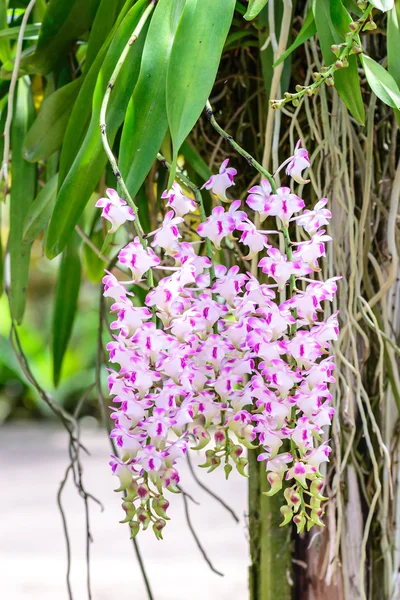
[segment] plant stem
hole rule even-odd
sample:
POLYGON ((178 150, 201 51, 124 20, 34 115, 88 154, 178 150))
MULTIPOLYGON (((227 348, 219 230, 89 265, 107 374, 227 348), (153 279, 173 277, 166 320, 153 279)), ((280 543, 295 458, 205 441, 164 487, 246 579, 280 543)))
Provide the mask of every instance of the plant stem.
POLYGON ((137 233, 143 245, 147 245, 144 236, 144 232, 139 219, 137 207, 130 195, 121 173, 118 167, 117 161, 113 154, 107 138, 106 114, 112 90, 114 87, 119 74, 122 67, 132 46, 137 40, 141 32, 155 5, 154 1, 151 1, 141 17, 136 27, 125 46, 108 83, 101 107, 100 114, 100 127, 103 146, 113 170, 115 176, 126 198, 127 203, 132 209, 136 217, 134 224, 137 233))
POLYGON ((229 142, 238 153, 246 159, 250 166, 256 169, 262 176, 268 180, 271 185, 272 191, 274 194, 276 191, 276 184, 272 174, 262 167, 263 166, 259 163, 245 150, 233 139, 233 137, 220 127, 215 118, 211 105, 209 101, 207 101, 206 106, 206 115, 214 129, 225 139, 229 142))
MULTIPOLYGON (((136 218, 133 224, 142 245, 147 248, 148 244, 144 236, 144 231, 140 221, 137 207, 130 195, 115 158, 107 138, 106 117, 107 109, 112 89, 114 88, 117 79, 129 51, 138 38, 147 20, 151 14, 155 6, 156 0, 151 0, 143 14, 124 48, 108 83, 101 107, 100 116, 100 127, 102 143, 118 183, 122 190, 124 198, 132 210, 136 218)), ((146 276, 149 288, 153 287, 154 283, 153 274, 150 268, 146 276)))
POLYGON ((323 72, 318 74, 319 78, 308 86, 304 87, 296 93, 286 93, 284 98, 279 100, 270 100, 270 106, 274 109, 278 109, 291 101, 296 107, 303 95, 312 96, 325 81, 327 84, 334 74, 334 72, 342 68, 345 68, 345 65, 340 65, 340 63, 346 62, 352 48, 355 39, 361 32, 373 8, 373 4, 370 4, 365 11, 362 16, 358 21, 358 26, 354 31, 350 31, 347 37, 347 39, 342 50, 338 56, 336 61, 323 72))

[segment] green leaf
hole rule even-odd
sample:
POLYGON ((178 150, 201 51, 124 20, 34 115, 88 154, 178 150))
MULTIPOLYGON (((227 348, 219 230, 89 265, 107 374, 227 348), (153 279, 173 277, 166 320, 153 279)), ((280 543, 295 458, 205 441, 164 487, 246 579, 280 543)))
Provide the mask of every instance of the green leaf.
POLYGON ((356 0, 343 0, 343 3, 345 7, 348 11, 352 11, 354 13, 359 17, 362 16, 362 11, 358 5, 357 6, 356 0))
MULTIPOLYGON (((3 63, 7 61, 11 58, 10 46, 9 41, 9 35, 10 29, 8 28, 7 11, 7 4, 5 0, 0 0, 0 29, 1 27, 0 36, 0 61, 3 63)), ((20 29, 18 27, 14 29, 20 29)))
MULTIPOLYGON (((66 245, 83 210, 100 179, 107 162, 107 158, 103 148, 100 131, 100 109, 110 77, 121 54, 147 5, 147 0, 139 0, 128 13, 115 34, 98 76, 93 98, 93 107, 90 124, 83 142, 67 175, 61 185, 49 226, 46 244, 46 254, 51 259, 61 252, 66 245)), ((118 129, 124 119, 128 103, 138 78, 141 55, 146 34, 145 28, 136 42, 131 47, 111 94, 106 118, 108 141, 112 144, 118 129)))
POLYGON ((290 55, 292 54, 292 52, 302 45, 316 33, 316 27, 313 13, 310 7, 305 18, 302 26, 295 40, 280 57, 273 65, 274 69, 276 67, 290 55))
POLYGON ((30 205, 24 222, 23 233, 23 243, 32 243, 48 225, 55 202, 57 191, 57 184, 58 176, 57 174, 52 177, 40 191, 35 199, 30 205))
POLYGON ((193 127, 203 110, 214 83, 222 52, 232 20, 236 0, 187 0, 181 19, 178 26, 171 53, 167 75, 167 112, 173 147, 173 159, 175 163, 181 145, 193 127))
POLYGON ((258 15, 264 7, 268 2, 268 0, 249 0, 248 7, 246 13, 244 14, 244 18, 248 21, 252 20, 253 19, 258 16, 258 15))
POLYGON ((206 182, 213 174, 207 163, 203 160, 198 152, 188 139, 184 141, 181 148, 181 152, 184 156, 187 162, 200 177, 206 182))
POLYGON ((330 0, 330 16, 334 27, 338 34, 344 39, 346 34, 346 33, 350 31, 349 24, 352 20, 348 12, 344 6, 341 0, 330 0))
MULTIPOLYGON (((6 40, 17 39, 19 35, 20 30, 20 26, 15 26, 15 27, 0 29, 0 41, 6 40)), ((39 31, 41 26, 40 22, 35 24, 28 24, 25 28, 24 35, 24 39, 37 39, 37 34, 39 31)), ((0 61, 5 62, 11 57, 9 56, 6 58, 2 59, 2 54, 0 54, 0 61)))
MULTIPOLYGON (((91 27, 100 0, 49 0, 42 24, 36 49, 34 53, 22 57, 20 64, 20 74, 34 74, 46 75, 50 72, 60 59, 67 54, 75 41, 91 27)), ((12 76, 9 74, 3 73, 3 76, 12 76)))
MULTIPOLYGON (((90 246, 84 243, 83 252, 83 259, 85 272, 88 279, 95 284, 100 282, 104 274, 105 264, 98 256, 90 246)), ((104 235, 102 229, 95 231, 89 236, 91 241, 100 249, 101 249, 104 242, 104 235)))
POLYGON ((34 118, 34 110, 30 86, 29 82, 24 78, 18 81, 16 92, 16 98, 11 130, 12 162, 12 184, 10 198, 10 229, 8 243, 8 250, 10 257, 10 304, 13 317, 19 324, 22 320, 25 308, 31 245, 22 245, 24 219, 35 194, 35 166, 25 161, 22 154, 23 141, 27 131, 34 118))
POLYGON ((168 127, 166 104, 166 84, 168 64, 174 37, 184 4, 184 0, 172 3, 168 0, 159 0, 150 24, 144 47, 138 82, 136 86, 126 114, 121 140, 119 158, 119 166, 131 195, 135 196, 148 173, 160 148, 168 127))
POLYGON ((396 109, 400 109, 400 91, 395 80, 391 74, 378 63, 371 58, 364 54, 361 55, 361 60, 367 80, 372 90, 379 99, 389 106, 396 109))
MULTIPOLYGON (((341 98, 353 116, 360 124, 364 124, 365 120, 365 114, 358 73, 356 55, 349 56, 349 66, 335 72, 334 77, 334 81, 335 87, 341 98)), ((330 9, 330 0, 313 0, 312 4, 312 8, 324 61, 328 65, 333 64, 336 59, 330 48, 332 44, 339 44, 343 42, 343 38, 336 29, 332 21, 330 9)), ((351 17, 346 11, 348 23, 352 21, 351 17)), ((345 17, 343 11, 341 18, 345 17)))
POLYGON ((100 76, 100 70, 112 41, 116 34, 121 23, 136 0, 127 0, 119 14, 116 22, 102 46, 90 68, 85 74, 85 79, 73 108, 67 127, 60 157, 59 176, 59 186, 60 188, 71 167, 81 146, 86 134, 91 116, 92 108, 93 96, 96 84, 100 76))
POLYGON ((54 384, 57 386, 59 382, 61 373, 63 359, 71 336, 78 301, 81 278, 81 262, 78 250, 79 248, 79 239, 76 233, 73 237, 63 252, 58 274, 55 297, 52 334, 53 366, 53 374, 54 384))
MULTIPOLYGON (((400 87, 400 54, 399 50, 400 46, 400 2, 396 2, 392 10, 388 13, 387 26, 387 48, 388 70, 395 80, 398 86, 400 87)), ((395 114, 398 124, 400 124, 400 111, 395 110, 395 114)))
POLYGON ((89 70, 101 48, 106 40, 108 35, 114 24, 119 6, 119 0, 101 0, 93 22, 89 37, 84 67, 85 73, 89 70))
POLYGON ((392 9, 394 5, 394 0, 370 0, 370 3, 376 8, 384 12, 386 12, 392 9))
POLYGON ((400 2, 398 2, 388 14, 387 27, 387 48, 388 70, 395 80, 398 86, 400 86, 400 8, 400 2))
POLYGON ((23 151, 25 159, 31 162, 36 162, 46 159, 62 146, 64 139, 65 131, 76 99, 84 79, 80 77, 59 89, 46 98, 42 104, 38 115, 25 138, 23 151))

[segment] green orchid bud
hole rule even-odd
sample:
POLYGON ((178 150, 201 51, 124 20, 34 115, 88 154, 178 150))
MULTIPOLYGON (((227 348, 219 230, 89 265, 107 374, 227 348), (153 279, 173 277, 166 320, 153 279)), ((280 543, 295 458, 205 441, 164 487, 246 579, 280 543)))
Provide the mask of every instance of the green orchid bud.
POLYGON ((238 459, 238 460, 236 463, 236 467, 237 471, 243 476, 248 478, 248 474, 244 470, 248 464, 248 460, 246 458, 242 457, 238 459))
POLYGON ((340 46, 335 44, 332 44, 330 48, 333 54, 337 57, 339 56, 340 52, 340 46))
POLYGON ((325 501, 329 499, 328 498, 323 496, 321 492, 324 486, 324 483, 322 479, 316 478, 311 482, 310 489, 310 494, 316 498, 321 501, 325 501))
POLYGON ((207 461, 203 464, 199 465, 200 468, 209 468, 212 464, 212 460, 214 456, 215 452, 213 452, 215 451, 210 449, 205 452, 206 460, 207 461))
POLYGON ((169 520, 169 518, 166 513, 166 509, 167 510, 169 506, 169 502, 162 496, 159 496, 152 499, 152 507, 154 511, 159 517, 163 517, 165 519, 169 520))
POLYGON ((196 426, 192 433, 196 437, 198 441, 197 445, 191 447, 192 450, 200 450, 204 448, 210 441, 211 437, 209 433, 204 427, 200 426, 196 426))
POLYGON ((144 504, 149 500, 150 496, 150 492, 146 484, 142 484, 138 486, 138 491, 137 489, 138 497, 139 497, 142 504, 144 504))
POLYGON ((230 474, 233 468, 229 463, 226 463, 224 467, 225 477, 227 481, 228 479, 230 474))
POLYGON ((314 509, 316 510, 312 510, 310 514, 310 520, 317 525, 324 527, 324 523, 321 521, 321 517, 322 517, 324 513, 322 509, 314 509))
POLYGON ((125 500, 128 501, 134 501, 138 496, 138 486, 136 482, 132 481, 128 488, 126 489, 125 500))
POLYGON ((272 496, 282 489, 282 484, 283 474, 281 474, 273 472, 269 472, 267 476, 267 479, 271 487, 269 491, 265 492, 263 493, 268 496, 272 496))
POLYGON ((298 511, 301 505, 301 497, 294 487, 291 487, 284 490, 284 496, 290 508, 293 508, 294 512, 298 511))
POLYGON ((207 472, 209 473, 215 470, 221 463, 221 458, 217 455, 215 453, 211 460, 211 465, 207 472))
POLYGON ((363 31, 372 31, 377 29, 377 26, 375 22, 371 20, 372 21, 367 22, 364 26, 363 31))
POLYGON ((317 498, 314 496, 312 496, 309 501, 310 505, 312 509, 320 509, 321 505, 321 500, 317 498))
POLYGON ((132 539, 135 538, 138 533, 139 533, 140 527, 139 523, 136 521, 131 521, 129 525, 129 526, 131 530, 131 534, 130 538, 132 539))
POLYGON ((142 507, 137 508, 137 516, 138 522, 142 525, 143 529, 145 531, 150 523, 150 516, 147 510, 142 507))
POLYGON ((299 534, 303 532, 306 524, 306 517, 303 512, 301 512, 293 517, 293 521, 296 525, 297 529, 297 533, 299 534))
POLYGON ((166 524, 166 521, 163 519, 158 519, 153 525, 153 530, 155 534, 157 539, 161 540, 163 539, 162 532, 166 524))
POLYGON ((238 461, 243 453, 243 447, 239 445, 231 445, 230 451, 230 455, 232 459, 236 462, 238 461))
POLYGON ((286 505, 284 505, 280 507, 280 511, 284 519, 282 523, 278 526, 282 527, 286 525, 291 522, 293 515, 293 513, 290 507, 286 505))
POLYGON ((133 519, 136 514, 136 508, 132 502, 128 501, 125 501, 122 503, 122 507, 126 514, 126 516, 124 520, 120 521, 120 523, 124 523, 129 522, 133 519))
POLYGON ((222 448, 226 443, 226 433, 224 429, 220 428, 218 428, 215 432, 214 434, 215 448, 218 449, 222 448))

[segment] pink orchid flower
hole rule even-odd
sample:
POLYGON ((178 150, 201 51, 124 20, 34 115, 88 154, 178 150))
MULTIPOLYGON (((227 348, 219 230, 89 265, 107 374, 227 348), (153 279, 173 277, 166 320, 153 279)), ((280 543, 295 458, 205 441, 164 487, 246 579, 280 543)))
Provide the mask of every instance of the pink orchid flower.
POLYGON ((152 267, 159 265, 160 260, 156 255, 153 250, 149 248, 145 249, 140 241, 138 237, 136 237, 133 242, 131 242, 121 250, 118 257, 120 263, 128 267, 131 271, 133 280, 136 282, 141 280, 142 276, 152 267))
POLYGON ((225 202, 229 201, 226 196, 226 190, 230 187, 234 185, 234 177, 237 173, 236 169, 228 167, 229 159, 226 159, 222 164, 219 171, 219 174, 213 175, 210 178, 201 188, 204 189, 210 190, 221 200, 225 202))
POLYGON ((249 195, 246 200, 247 205, 254 211, 259 213, 261 223, 266 219, 269 214, 267 209, 272 190, 270 182, 266 179, 262 179, 260 185, 253 186, 249 191, 249 195))
POLYGON ((120 198, 118 194, 114 189, 108 188, 106 191, 108 198, 100 198, 94 206, 103 208, 101 216, 111 223, 111 228, 109 229, 109 233, 115 233, 119 228, 122 225, 127 221, 134 221, 136 217, 133 212, 131 207, 127 206, 127 202, 121 198, 120 198))
POLYGON ((174 182, 170 190, 164 192, 161 196, 162 199, 168 199, 167 206, 171 207, 174 211, 177 217, 182 217, 190 212, 195 212, 197 209, 197 205, 195 201, 191 198, 187 197, 183 192, 181 186, 176 182, 174 182))

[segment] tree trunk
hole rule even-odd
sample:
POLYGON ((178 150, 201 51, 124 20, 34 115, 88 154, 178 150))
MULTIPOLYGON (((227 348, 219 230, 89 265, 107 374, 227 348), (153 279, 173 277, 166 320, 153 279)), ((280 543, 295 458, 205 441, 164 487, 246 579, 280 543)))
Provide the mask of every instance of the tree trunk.
POLYGON ((250 600, 292 600, 292 585, 291 550, 290 527, 280 528, 282 517, 279 509, 283 502, 279 494, 269 498, 264 493, 269 487, 266 476, 264 463, 257 461, 257 451, 249 451, 249 536, 251 563, 249 570, 249 580, 250 600))

